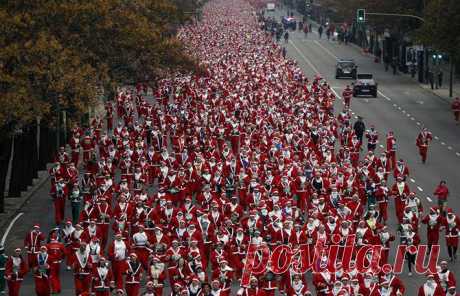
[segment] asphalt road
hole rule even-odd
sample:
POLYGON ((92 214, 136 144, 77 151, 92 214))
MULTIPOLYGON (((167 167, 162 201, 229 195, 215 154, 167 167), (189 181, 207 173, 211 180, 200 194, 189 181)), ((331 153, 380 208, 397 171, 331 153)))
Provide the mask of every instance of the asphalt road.
MULTIPOLYGON (((460 140, 458 136, 460 127, 455 125, 448 103, 430 92, 422 88, 410 78, 404 75, 393 76, 390 72, 385 72, 382 64, 374 64, 372 58, 365 56, 355 47, 343 45, 325 39, 319 40, 317 33, 310 33, 306 39, 303 33, 293 32, 290 36, 290 41, 286 46, 289 58, 295 59, 309 77, 319 73, 328 81, 339 96, 350 80, 335 80, 334 75, 336 58, 353 58, 359 66, 360 73, 372 73, 379 84, 379 98, 352 98, 352 110, 355 116, 362 115, 367 126, 375 125, 380 134, 381 145, 385 145, 385 136, 388 131, 394 131, 397 139, 397 157, 401 157, 408 163, 410 170, 409 186, 422 201, 425 209, 437 204, 431 193, 442 178, 447 181, 450 191, 449 205, 456 213, 460 213, 460 202, 457 197, 460 191, 460 174, 457 168, 460 164, 460 140), (435 139, 430 147, 427 165, 421 163, 415 144, 415 139, 422 125, 432 132, 435 139)), ((5 244, 8 255, 18 246, 22 248, 25 235, 36 222, 47 232, 53 227, 53 208, 49 194, 49 183, 45 184, 23 209, 24 215, 18 219, 8 236, 5 244)), ((406 269, 401 276, 409 292, 405 295, 413 295, 424 280, 424 276, 414 275, 408 278, 406 269)), ((61 280, 63 287, 61 295, 74 295, 72 272, 62 270, 61 280)), ((21 295, 34 295, 34 280, 29 273, 23 284, 21 295)), ((389 210, 390 215, 389 228, 395 233, 396 227, 393 202, 389 210)), ((441 258, 447 258, 444 240, 442 235, 441 243, 442 251, 441 258)), ((450 269, 459 275, 460 264, 450 264, 450 269)), ((421 226, 421 234, 422 242, 426 240, 426 226, 421 226)), ((335 107, 337 113, 343 108, 339 99, 335 107)), ((274 13, 279 18, 283 13, 278 11, 274 13)), ((376 152, 384 151, 380 145, 376 152)), ((393 181, 390 177, 389 184, 393 181)))
MULTIPOLYGON (((406 74, 393 75, 391 71, 385 72, 383 64, 376 64, 371 57, 362 53, 356 46, 340 44, 335 41, 328 41, 324 33, 321 40, 314 26, 313 33, 309 33, 306 39, 303 32, 290 32, 289 43, 285 44, 283 39, 280 44, 286 47, 288 56, 296 61, 309 78, 318 73, 326 79, 336 93, 340 96, 345 87, 351 84, 353 80, 343 79, 335 79, 335 67, 337 59, 354 59, 358 66, 358 73, 372 73, 378 85, 378 98, 367 98, 361 97, 352 99, 351 107, 355 120, 358 115, 363 117, 367 128, 374 124, 379 133, 379 146, 375 154, 379 156, 386 144, 386 135, 388 131, 394 131, 397 143, 397 157, 405 160, 410 170, 409 187, 422 201, 426 213, 431 206, 437 206, 437 200, 431 195, 440 180, 446 180, 450 191, 448 206, 452 208, 455 213, 460 214, 460 202, 458 197, 460 192, 460 173, 458 169, 460 162, 460 140, 459 136, 460 126, 455 124, 450 107, 450 103, 423 88, 406 74), (417 136, 423 126, 428 128, 433 134, 434 139, 429 148, 427 164, 422 164, 415 142, 417 136)), ((400 276, 404 281, 409 291, 416 291, 426 278, 419 275, 407 276, 407 268, 400 276)), ((389 208, 389 227, 395 234, 396 230, 396 218, 392 201, 389 208)), ((448 259, 447 251, 443 235, 441 235, 441 259, 448 259)), ((426 239, 426 225, 420 225, 420 235, 423 243, 426 239)), ((460 263, 448 265, 455 274, 460 274, 460 263)), ((335 107, 336 116, 343 108, 342 100, 337 100, 335 107)), ((279 22, 281 16, 286 14, 286 11, 276 11, 274 14, 279 22)), ((393 185, 393 178, 389 178, 389 186, 393 185)), ((396 239, 394 246, 400 240, 396 239)), ((395 248, 391 255, 393 259, 395 248)))

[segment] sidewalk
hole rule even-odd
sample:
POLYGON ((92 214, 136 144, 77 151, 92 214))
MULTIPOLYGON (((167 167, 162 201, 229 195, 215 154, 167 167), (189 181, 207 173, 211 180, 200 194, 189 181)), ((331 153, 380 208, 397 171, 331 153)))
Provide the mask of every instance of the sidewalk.
POLYGON ((29 187, 27 191, 21 193, 21 196, 17 197, 5 197, 5 209, 4 213, 0 213, 0 238, 1 240, 10 222, 21 210, 30 200, 31 198, 35 196, 36 192, 44 186, 49 178, 48 170, 44 171, 38 171, 38 178, 33 180, 33 185, 29 187))

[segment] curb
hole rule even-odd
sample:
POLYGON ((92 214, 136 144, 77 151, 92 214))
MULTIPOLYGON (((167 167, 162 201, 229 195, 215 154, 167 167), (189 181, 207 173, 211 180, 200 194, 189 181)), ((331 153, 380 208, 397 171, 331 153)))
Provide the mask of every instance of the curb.
MULTIPOLYGON (((9 223, 17 214, 21 212, 22 208, 29 202, 32 197, 45 183, 45 182, 49 180, 50 176, 47 174, 46 173, 45 177, 39 178, 37 184, 30 189, 30 190, 26 192, 25 196, 22 201, 19 205, 17 209, 10 214, 6 219, 1 219, 5 221, 0 222, 0 229, 1 233, 4 233, 5 228, 9 223)), ((46 172, 47 173, 47 171, 43 171, 41 172, 46 172)))

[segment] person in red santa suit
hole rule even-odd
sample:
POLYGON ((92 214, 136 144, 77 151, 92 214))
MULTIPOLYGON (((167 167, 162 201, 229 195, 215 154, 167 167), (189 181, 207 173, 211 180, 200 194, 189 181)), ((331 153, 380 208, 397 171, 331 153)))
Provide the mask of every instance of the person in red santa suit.
POLYGON ((63 178, 59 178, 55 184, 51 188, 50 192, 50 196, 53 198, 55 211, 55 223, 56 225, 60 225, 65 215, 65 202, 68 197, 69 193, 69 190, 63 178))
POLYGON ((345 108, 350 108, 351 103, 351 99, 353 95, 353 91, 350 87, 348 84, 342 93, 342 96, 344 100, 345 108))
POLYGON ((330 296, 344 296, 348 294, 344 285, 340 280, 336 280, 334 284, 331 289, 331 291, 327 294, 325 295, 330 296))
POLYGON ((90 137, 90 133, 87 132, 85 136, 83 138, 81 142, 81 146, 83 150, 83 162, 86 163, 90 160, 90 158, 95 146, 95 144, 91 136, 90 137))
POLYGON ((70 139, 69 143, 71 150, 71 162, 75 164, 75 166, 78 166, 79 162, 81 145, 80 144, 80 136, 77 134, 73 134, 71 139, 70 139))
POLYGON ((335 281, 335 274, 331 273, 330 272, 326 270, 327 271, 315 272, 313 273, 313 277, 312 281, 315 288, 318 296, 325 296, 329 295, 330 291, 332 290, 333 284, 335 281))
POLYGON ((454 286, 450 286, 452 287, 449 287, 445 295, 446 296, 460 296, 460 293, 457 293, 456 291, 456 287, 454 286))
POLYGON ((106 198, 100 198, 98 203, 96 205, 95 210, 96 208, 96 212, 97 222, 96 223, 101 233, 101 246, 104 250, 107 242, 110 220, 112 216, 112 211, 110 206, 106 198))
POLYGON ((66 174, 66 171, 65 166, 61 165, 61 163, 59 162, 55 162, 53 166, 49 169, 49 174, 51 178, 51 185, 54 185, 57 181, 60 178, 64 178, 66 174))
POLYGON ((162 256, 163 256, 166 251, 169 247, 171 242, 169 237, 162 231, 161 227, 156 226, 152 235, 150 235, 149 240, 157 255, 162 256))
POLYGON ((241 227, 236 228, 236 233, 233 237, 230 245, 231 253, 231 265, 235 271, 235 275, 238 279, 240 277, 244 266, 243 260, 246 255, 246 251, 249 244, 249 237, 244 233, 244 229, 241 227))
POLYGON ((253 277, 251 277, 249 286, 247 287, 242 287, 238 290, 237 295, 238 296, 264 296, 266 295, 265 291, 261 288, 259 288, 259 284, 257 278, 253 277))
POLYGON ((177 261, 176 265, 169 267, 168 270, 170 285, 173 286, 177 284, 181 285, 185 285, 187 279, 192 272, 191 271, 185 261, 183 257, 182 257, 177 260, 177 261))
POLYGON ((394 169, 396 168, 396 139, 394 135, 393 131, 389 131, 386 138, 386 152, 391 165, 391 168, 394 169))
POLYGON ((389 256, 390 247, 390 243, 395 240, 395 236, 389 232, 389 230, 387 226, 383 226, 382 228, 378 229, 377 228, 376 242, 380 244, 382 246, 382 250, 380 260, 380 266, 383 266, 383 264, 387 264, 389 256))
POLYGON ((144 230, 144 226, 140 224, 138 228, 138 232, 133 235, 132 240, 132 245, 131 247, 134 252, 136 255, 136 260, 138 260, 143 266, 145 271, 146 268, 147 270, 148 264, 148 259, 151 252, 149 239, 147 234, 144 230))
POLYGON ((441 261, 439 271, 433 276, 435 276, 435 280, 441 287, 443 291, 447 291, 448 287, 455 286, 456 286, 456 279, 454 273, 449 270, 447 261, 441 261))
POLYGON ((98 264, 94 266, 91 276, 92 278, 92 292, 95 293, 95 296, 109 296, 111 290, 115 287, 115 283, 113 279, 113 274, 109 267, 108 261, 102 256, 99 260, 98 264))
POLYGON ((387 282, 392 292, 396 295, 404 295, 406 289, 405 286, 403 282, 399 277, 395 276, 393 272, 389 270, 389 272, 383 274, 381 278, 381 282, 387 282))
POLYGON ((279 293, 279 274, 278 276, 273 273, 270 268, 267 268, 267 270, 261 280, 260 286, 264 291, 266 295, 267 296, 275 296, 278 291, 279 293))
POLYGON ((16 248, 14 254, 9 257, 5 265, 5 278, 7 282, 8 290, 8 296, 20 296, 20 289, 25 275, 27 274, 28 270, 26 262, 22 257, 20 248, 16 248))
POLYGON ((351 279, 350 290, 350 294, 349 296, 369 295, 370 295, 370 290, 367 288, 366 288, 364 284, 360 283, 359 279, 356 277, 351 279))
POLYGON ((153 256, 149 267, 148 274, 149 279, 153 284, 155 295, 163 295, 163 289, 167 276, 167 270, 165 265, 160 259, 158 256, 153 256))
POLYGON ((142 264, 138 259, 138 257, 135 253, 131 253, 125 264, 126 268, 124 274, 126 275, 125 282, 125 288, 127 296, 138 296, 140 289, 140 282, 142 275, 144 271, 142 264))
POLYGON ((375 193, 376 203, 377 201, 379 211, 379 215, 378 222, 383 222, 385 225, 388 219, 388 197, 390 192, 385 180, 381 180, 379 185, 377 187, 375 193))
POLYGON ((427 275, 427 279, 425 283, 420 287, 418 292, 418 296, 444 296, 445 294, 442 289, 441 285, 439 284, 435 281, 435 276, 431 273, 427 275))
POLYGON ((32 269, 36 264, 36 256, 45 240, 45 236, 40 230, 40 226, 37 224, 35 224, 32 229, 26 236, 24 240, 24 247, 27 252, 28 256, 28 265, 29 269, 32 269))
POLYGON ((390 194, 395 198, 395 207, 396 215, 398 219, 399 223, 403 222, 402 221, 407 197, 410 193, 410 191, 409 187, 405 181, 404 181, 403 177, 399 176, 396 182, 392 187, 390 194))
POLYGON ((431 249, 432 244, 433 245, 437 245, 439 242, 439 238, 440 230, 444 227, 445 223, 445 218, 441 216, 437 208, 433 207, 430 208, 430 213, 423 218, 421 222, 427 225, 427 244, 430 251, 431 249))
POLYGON ((295 274, 289 284, 286 295, 289 296, 300 296, 311 295, 311 294, 308 289, 306 282, 302 280, 302 276, 299 274, 295 274))
POLYGON ((370 296, 399 296, 404 294, 399 294, 399 295, 394 291, 393 290, 388 281, 383 281, 383 282, 376 284, 370 293, 370 296))
POLYGON ((224 259, 219 262, 219 263, 218 267, 213 271, 212 276, 212 280, 218 280, 220 284, 221 291, 220 295, 225 296, 229 296, 231 291, 231 286, 234 275, 234 272, 232 268, 228 266, 228 261, 224 259))
POLYGON ((68 219, 65 224, 60 230, 60 236, 64 244, 65 249, 65 253, 67 269, 69 269, 72 264, 71 260, 72 260, 71 252, 72 253, 73 253, 72 242, 72 234, 75 230, 75 228, 72 224, 72 220, 68 219))
POLYGON ((87 244, 94 238, 96 238, 100 240, 102 238, 102 234, 100 229, 96 222, 96 219, 91 219, 89 224, 86 228, 81 235, 81 240, 85 241, 87 244))
POLYGON ((61 291, 60 270, 60 266, 62 261, 65 257, 66 251, 64 244, 58 241, 56 233, 51 234, 50 242, 46 246, 48 251, 50 270, 50 274, 49 278, 50 282, 50 289, 51 293, 60 293, 61 291))
POLYGON ((427 130, 427 128, 423 128, 422 130, 417 137, 416 141, 416 145, 419 149, 419 153, 422 159, 422 163, 425 164, 426 162, 427 157, 428 147, 433 138, 432 137, 432 133, 427 130))
POLYGON ((442 180, 441 180, 439 184, 436 188, 433 194, 437 197, 438 201, 438 205, 440 210, 441 210, 442 215, 445 216, 445 214, 447 203, 447 199, 449 195, 449 190, 446 184, 446 181, 442 180))
POLYGON ((92 259, 89 248, 85 242, 81 242, 79 248, 75 252, 75 256, 76 260, 73 264, 74 278, 75 290, 77 296, 83 293, 89 293, 91 285, 91 273, 93 266, 92 259))
POLYGON ((448 251, 449 256, 451 261, 456 261, 456 256, 458 245, 460 229, 460 218, 454 214, 451 208, 447 209, 447 214, 445 220, 445 231, 446 243, 448 251))
POLYGON ((107 130, 110 131, 113 129, 113 112, 114 110, 112 101, 107 101, 107 102, 105 106, 106 115, 105 113, 106 120, 107 130))
POLYGON ((122 276, 125 269, 126 260, 129 253, 129 247, 123 239, 121 233, 116 233, 115 238, 109 246, 108 253, 108 257, 111 263, 115 283, 117 288, 121 289, 123 286, 123 278, 122 276))
POLYGON ((224 249, 224 243, 219 241, 213 245, 214 247, 211 251, 210 255, 211 269, 216 271, 219 267, 221 261, 223 260, 227 260, 229 259, 229 255, 227 251, 225 250, 224 249))

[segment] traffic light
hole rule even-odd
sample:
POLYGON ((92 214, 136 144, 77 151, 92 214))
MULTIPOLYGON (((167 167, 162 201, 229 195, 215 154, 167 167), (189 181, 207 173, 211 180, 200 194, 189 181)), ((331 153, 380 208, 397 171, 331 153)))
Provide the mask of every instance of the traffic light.
POLYGON ((357 12, 357 22, 360 23, 364 23, 365 21, 365 9, 358 9, 357 12))

